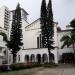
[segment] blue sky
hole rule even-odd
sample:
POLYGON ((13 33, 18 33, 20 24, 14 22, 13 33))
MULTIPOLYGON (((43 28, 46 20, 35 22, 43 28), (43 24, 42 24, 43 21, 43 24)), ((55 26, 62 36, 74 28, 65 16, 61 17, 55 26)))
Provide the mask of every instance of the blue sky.
MULTIPOLYGON (((70 21, 74 18, 75 18, 75 0, 52 0, 53 7, 54 21, 58 22, 58 25, 64 29, 66 25, 68 25, 70 21)), ((41 1, 43 0, 0 0, 0 7, 4 5, 6 6, 11 10, 15 9, 18 2, 20 3, 21 7, 25 9, 29 14, 28 18, 29 22, 31 22, 39 18, 40 16, 40 11, 41 1)), ((48 4, 48 0, 46 0, 47 2, 48 4)))

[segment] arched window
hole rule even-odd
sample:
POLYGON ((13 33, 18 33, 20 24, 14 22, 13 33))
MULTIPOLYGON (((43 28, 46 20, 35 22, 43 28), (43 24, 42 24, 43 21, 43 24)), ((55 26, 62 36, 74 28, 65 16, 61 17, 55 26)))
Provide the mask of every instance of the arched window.
POLYGON ((39 54, 37 54, 36 58, 38 63, 41 63, 41 55, 39 54))
POLYGON ((47 54, 43 54, 42 59, 43 63, 47 63, 48 62, 48 58, 47 54))
POLYGON ((35 55, 33 53, 30 58, 31 60, 31 62, 35 62, 35 55))
POLYGON ((38 38, 37 36, 37 48, 42 48, 42 38, 41 33, 38 38))
POLYGON ((29 61, 29 55, 25 55, 25 62, 28 63, 29 61))

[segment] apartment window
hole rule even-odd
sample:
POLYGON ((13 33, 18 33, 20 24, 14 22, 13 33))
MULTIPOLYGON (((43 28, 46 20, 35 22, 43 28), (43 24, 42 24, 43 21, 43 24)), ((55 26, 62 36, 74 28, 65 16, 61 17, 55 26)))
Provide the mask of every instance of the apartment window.
POLYGON ((39 37, 37 37, 37 48, 39 48, 39 37))
POLYGON ((41 33, 38 38, 37 36, 37 48, 42 48, 42 38, 41 33))

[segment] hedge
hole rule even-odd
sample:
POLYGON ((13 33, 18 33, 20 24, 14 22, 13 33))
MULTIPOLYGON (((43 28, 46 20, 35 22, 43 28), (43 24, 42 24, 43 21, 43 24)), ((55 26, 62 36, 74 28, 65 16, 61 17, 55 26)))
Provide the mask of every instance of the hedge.
POLYGON ((57 67, 59 65, 52 63, 46 63, 42 64, 36 63, 31 63, 27 64, 23 63, 16 63, 18 64, 5 65, 0 65, 0 71, 8 71, 8 67, 8 65, 10 69, 9 70, 15 71, 16 70, 28 69, 38 67, 51 67, 49 68, 53 67, 57 67))

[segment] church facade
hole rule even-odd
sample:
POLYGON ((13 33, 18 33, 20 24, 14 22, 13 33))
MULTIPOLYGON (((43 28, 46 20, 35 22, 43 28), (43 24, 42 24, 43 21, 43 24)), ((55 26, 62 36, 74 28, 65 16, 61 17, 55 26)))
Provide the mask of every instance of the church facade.
MULTIPOLYGON (((42 48, 41 37, 41 32, 40 25, 41 27, 40 20, 40 19, 35 20, 35 21, 30 24, 28 23, 27 18, 28 13, 22 8, 21 10, 22 14, 21 12, 22 20, 22 32, 23 38, 22 43, 23 41, 23 46, 22 46, 20 51, 17 53, 16 62, 17 63, 34 63, 32 62, 44 63, 49 62, 49 58, 48 49, 46 48, 42 48)), ((52 52, 50 53, 53 53, 54 57, 54 59, 52 61, 55 63, 59 63, 59 62, 62 58, 62 54, 65 53, 74 53, 72 47, 66 48, 68 47, 64 47, 62 50, 61 47, 63 43, 63 42, 60 41, 61 37, 64 35, 70 35, 70 31, 69 29, 58 31, 57 28, 57 24, 58 23, 54 22, 54 38, 53 36, 54 41, 54 45, 55 49, 50 51, 52 52)), ((12 64, 12 55, 10 51, 9 51, 5 45, 5 43, 2 38, 0 42, 1 43, 4 43, 3 45, 0 44, 0 60, 1 64, 5 61, 7 61, 8 64, 12 64)), ((6 35, 7 33, 8 39, 10 38, 10 34, 12 25, 12 19, 13 9, 12 11, 8 10, 10 15, 9 19, 10 19, 9 23, 8 25, 7 23, 8 27, 4 25, 4 26, 3 28, 3 24, 0 29, 2 29, 1 33, 2 32, 5 31, 6 35)), ((7 8, 5 7, 3 8, 4 9, 6 8, 7 11, 7 8)), ((2 19, 3 21, 5 20, 3 19, 2 19)), ((4 10, 3 12, 5 12, 4 10)), ((1 15, 0 17, 1 19, 1 15)), ((1 35, 0 37, 2 37, 1 35)))
MULTIPOLYGON (((46 48, 42 48, 41 38, 42 40, 41 36, 41 32, 40 25, 41 27, 40 23, 40 19, 37 19, 37 20, 25 27, 24 36, 23 34, 24 38, 24 46, 22 50, 18 52, 17 57, 18 58, 17 62, 26 62, 24 61, 29 62, 49 62, 49 60, 48 49, 46 48)), ((57 35, 56 37, 57 33, 56 34, 57 30, 56 29, 57 23, 55 23, 54 30, 54 45, 55 49, 50 51, 54 54, 54 58, 53 62, 58 63, 57 56, 57 35)))

